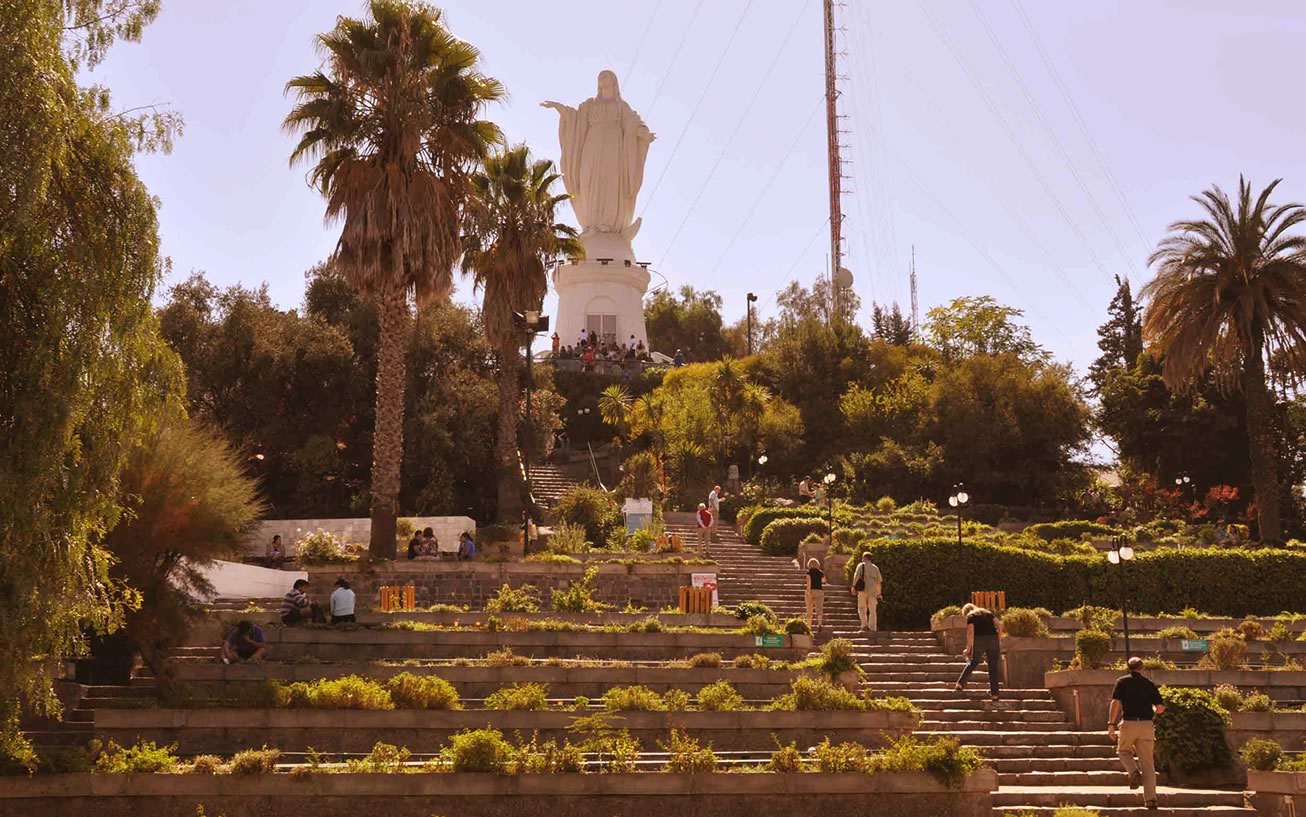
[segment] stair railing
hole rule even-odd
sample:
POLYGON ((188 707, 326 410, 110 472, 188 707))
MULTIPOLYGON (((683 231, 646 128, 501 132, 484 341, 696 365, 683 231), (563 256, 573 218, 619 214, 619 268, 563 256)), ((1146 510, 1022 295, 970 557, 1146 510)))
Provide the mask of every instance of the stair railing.
POLYGON ((588 457, 591 465, 595 480, 599 487, 606 492, 608 490, 603 482, 598 468, 596 459, 591 444, 587 440, 586 444, 588 452, 588 457))

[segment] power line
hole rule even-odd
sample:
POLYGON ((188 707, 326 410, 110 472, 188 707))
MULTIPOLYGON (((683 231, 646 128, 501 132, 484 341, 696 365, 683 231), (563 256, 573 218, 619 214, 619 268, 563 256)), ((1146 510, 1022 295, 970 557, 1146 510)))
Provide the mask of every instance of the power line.
POLYGON ((646 212, 675 157, 681 144, 709 91, 713 82, 731 47, 754 0, 748 0, 707 81, 690 116, 677 139, 672 151, 662 169, 640 212, 640 218, 646 212))
POLYGON ((739 116, 736 123, 725 144, 722 148, 689 207, 685 209, 685 214, 663 253, 657 266, 662 266, 668 257, 677 239, 713 178, 721 163, 740 131, 748 115, 757 101, 798 28, 798 23, 806 13, 811 1, 807 0, 803 5, 783 41, 775 52, 775 56, 759 82, 749 102, 739 116))
POLYGON ((929 7, 928 3, 920 6, 937 34, 951 53, 1005 133, 1060 214, 1104 276, 1110 280, 1112 276, 1092 246, 1021 142, 1000 109, 966 62, 929 7))
POLYGON ((653 99, 648 108, 649 115, 655 107, 668 78, 676 63, 691 30, 704 4, 704 0, 699 1, 687 24, 679 42, 673 54, 670 62, 655 90, 653 99))
POLYGON ((1041 127, 1052 143, 1083 194, 1089 202, 1103 227, 1111 238, 1128 269, 1135 262, 1129 256, 1094 194, 1087 185, 1064 145, 1044 115, 1040 106, 1025 82, 1019 70, 1010 57, 976 1, 971 0, 971 7, 997 52, 1025 98, 1032 108, 1041 127))
POLYGON ((819 224, 817 229, 805 245, 802 251, 788 270, 785 276, 775 290, 768 298, 773 303, 780 292, 792 277, 799 265, 806 257, 812 246, 825 230, 830 220, 829 215, 819 224))
POLYGON ((1020 0, 1012 0, 1012 4, 1018 13, 1048 72, 1059 90, 1081 133, 1101 167, 1108 182, 1128 217, 1145 252, 1150 254, 1151 250, 1148 240, 1140 222, 1099 148, 1086 122, 1080 113, 1072 95, 1063 81, 1024 9, 1020 0))
POLYGON ((782 171, 792 153, 796 150, 824 103, 823 97, 818 97, 803 126, 775 168, 768 180, 759 193, 754 196, 752 205, 737 229, 725 246, 717 260, 705 279, 705 283, 712 279, 762 202, 782 171))
POLYGON ((646 23, 642 34, 624 74, 620 77, 624 81, 628 80, 631 75, 652 27, 652 24, 657 15, 663 0, 658 0, 646 23))

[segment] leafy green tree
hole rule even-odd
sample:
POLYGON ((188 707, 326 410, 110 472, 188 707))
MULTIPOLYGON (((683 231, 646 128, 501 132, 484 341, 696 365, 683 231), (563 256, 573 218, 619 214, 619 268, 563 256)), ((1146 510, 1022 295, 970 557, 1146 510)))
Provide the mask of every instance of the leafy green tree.
POLYGON ((1021 310, 1002 305, 989 296, 955 298, 949 305, 932 308, 926 315, 925 335, 929 343, 951 361, 975 355, 1013 354, 1026 361, 1048 362, 1050 354, 1035 342, 1028 327, 1016 321, 1024 315, 1021 310))
POLYGON ((882 307, 878 303, 873 305, 872 312, 872 335, 876 338, 896 346, 907 346, 913 342, 915 333, 910 320, 902 314, 899 306, 895 301, 891 309, 882 307))
POLYGON ((1129 281, 1116 276, 1117 290, 1108 308, 1108 320, 1098 328, 1098 345, 1102 354, 1090 366, 1089 377, 1094 393, 1100 396, 1110 373, 1132 369, 1143 351, 1141 311, 1132 294, 1129 281))
POLYGON ((688 361, 710 361, 719 359, 725 354, 727 347, 726 338, 723 332, 721 315, 722 299, 715 291, 697 291, 691 286, 681 286, 678 298, 666 289, 659 290, 647 300, 644 309, 646 328, 650 349, 673 356, 676 350, 682 350, 688 361))
MULTIPOLYGON (((784 323, 795 322, 812 319, 827 323, 831 322, 832 301, 830 283, 827 278, 822 277, 817 279, 809 290, 796 281, 791 282, 776 295, 776 303, 780 310, 779 322, 784 323)), ((840 294, 838 308, 842 322, 853 323, 861 305, 860 297, 850 288, 845 288, 840 294)))
POLYGON ((408 0, 371 0, 368 19, 340 17, 335 28, 317 38, 326 58, 326 70, 293 78, 286 85, 297 92, 298 102, 285 119, 286 129, 302 134, 290 160, 314 162, 309 181, 327 198, 327 217, 344 225, 333 259, 350 283, 376 301, 378 308, 376 410, 371 487, 371 554, 378 558, 393 558, 403 455, 405 364, 411 295, 421 302, 446 299, 452 288, 452 270, 460 255, 464 207, 472 191, 472 174, 493 145, 503 142, 498 126, 478 118, 486 105, 504 96, 502 84, 478 72, 479 53, 473 46, 452 36, 434 7, 408 0))
POLYGON ((525 145, 486 157, 483 169, 472 177, 473 196, 467 208, 462 266, 484 293, 481 322, 498 357, 500 414, 496 454, 499 520, 508 521, 520 518, 523 489, 518 444, 518 428, 522 365, 520 352, 526 333, 515 314, 540 309, 547 287, 546 270, 557 261, 582 257, 585 253, 574 229, 556 221, 556 206, 568 197, 553 194, 553 185, 560 177, 550 160, 533 161, 525 145))
POLYGON ((1241 390, 1245 402, 1251 472, 1258 512, 1260 539, 1271 543, 1282 541, 1279 471, 1276 455, 1272 398, 1267 387, 1265 356, 1280 354, 1299 372, 1306 361, 1306 237, 1288 232, 1306 221, 1306 209, 1297 204, 1273 205, 1269 200, 1280 180, 1276 180, 1253 198, 1251 185, 1241 177, 1236 205, 1217 185, 1194 198, 1205 213, 1204 219, 1175 222, 1150 259, 1159 271, 1140 293, 1149 301, 1143 325, 1144 337, 1163 357, 1162 377, 1172 389, 1190 388, 1212 372, 1220 387, 1241 390))
POLYGON ((84 632, 115 628, 134 595, 110 581, 110 555, 99 542, 120 517, 119 474, 128 452, 159 416, 177 408, 173 397, 183 385, 176 358, 159 339, 150 300, 161 271, 155 203, 134 169, 132 134, 123 119, 108 115, 108 93, 84 94, 65 48, 65 32, 106 5, 87 0, 71 5, 45 0, 9 0, 0 16, 0 232, 0 345, 6 359, 0 377, 0 755, 30 764, 32 751, 17 731, 24 709, 45 715, 59 712, 51 681, 61 673, 63 659, 85 650, 84 632))
POLYGON ((241 538, 257 520, 263 510, 254 481, 247 476, 243 460, 218 433, 180 416, 163 424, 134 448, 122 473, 120 490, 126 512, 106 537, 106 545, 117 561, 111 573, 142 594, 140 607, 127 616, 127 632, 146 663, 162 683, 170 678, 164 658, 168 649, 178 644, 202 609, 199 605, 213 590, 202 569, 238 550, 241 538))

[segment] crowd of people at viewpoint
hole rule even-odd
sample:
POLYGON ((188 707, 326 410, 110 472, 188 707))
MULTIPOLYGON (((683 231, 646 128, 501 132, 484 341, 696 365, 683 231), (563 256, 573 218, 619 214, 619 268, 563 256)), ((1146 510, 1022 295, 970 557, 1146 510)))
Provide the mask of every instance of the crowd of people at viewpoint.
MULTIPOLYGON (((1165 710, 1158 687, 1142 674, 1143 662, 1139 657, 1128 657, 1128 673, 1115 682, 1107 719, 1107 733, 1117 746, 1117 754, 1129 776, 1130 789, 1142 787, 1145 808, 1157 809, 1156 774, 1153 756, 1155 737, 1153 718, 1165 710)), ((982 661, 987 672, 990 700, 999 701, 1003 668, 1002 649, 1004 634, 1000 615, 975 604, 966 604, 962 609, 966 632, 965 665, 953 687, 960 694, 982 661)), ((347 579, 338 578, 325 609, 308 598, 309 581, 299 578, 282 601, 279 620, 287 627, 306 622, 355 623, 355 597, 347 579)), ((884 598, 885 578, 869 552, 864 553, 854 570, 848 592, 855 598, 860 633, 878 630, 878 604, 884 598)), ((807 624, 817 633, 824 627, 825 574, 821 559, 806 556, 802 548, 794 564, 802 570, 807 624)), ((264 633, 259 626, 243 619, 231 630, 222 647, 222 662, 261 661, 266 651, 264 633)), ((719 541, 717 527, 725 492, 716 484, 696 509, 699 555, 710 559, 712 543, 719 541)), ((430 527, 414 535, 408 546, 408 559, 440 559, 443 553, 430 527)), ((818 498, 818 485, 808 476, 798 483, 798 503, 807 504, 818 498)), ((475 544, 469 533, 462 533, 454 558, 469 559, 475 556, 475 544)), ((285 553, 277 535, 269 547, 269 558, 276 552, 283 561, 285 553)))
MULTIPOLYGON (((642 339, 638 339, 632 334, 628 341, 618 343, 615 338, 601 337, 592 330, 582 330, 575 345, 564 345, 558 333, 554 332, 551 337, 551 351, 553 359, 562 360, 579 360, 584 370, 591 371, 598 362, 620 363, 627 362, 637 362, 644 363, 652 361, 651 352, 642 339)), ((685 360, 683 352, 677 348, 672 365, 684 366, 685 360)))

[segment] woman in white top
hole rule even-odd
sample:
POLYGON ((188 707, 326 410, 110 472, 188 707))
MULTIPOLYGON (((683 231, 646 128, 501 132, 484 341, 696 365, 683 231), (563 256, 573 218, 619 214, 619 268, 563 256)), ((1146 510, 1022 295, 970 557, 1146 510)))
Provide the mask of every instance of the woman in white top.
POLYGON ((355 608, 355 595, 346 579, 339 577, 335 583, 335 588, 330 597, 329 604, 332 624, 349 623, 356 623, 355 608))

